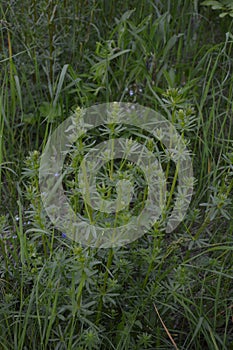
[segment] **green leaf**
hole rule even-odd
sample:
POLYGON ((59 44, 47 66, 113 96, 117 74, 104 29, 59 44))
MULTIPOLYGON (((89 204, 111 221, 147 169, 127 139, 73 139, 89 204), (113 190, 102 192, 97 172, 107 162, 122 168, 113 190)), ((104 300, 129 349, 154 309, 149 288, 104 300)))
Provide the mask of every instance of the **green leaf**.
POLYGON ((201 5, 208 6, 220 6, 220 10, 222 8, 222 4, 218 1, 207 0, 203 2, 202 1, 201 5))
POLYGON ((221 5, 213 5, 212 8, 214 10, 222 10, 223 8, 223 6, 221 5))
POLYGON ((124 22, 124 21, 128 20, 135 11, 137 9, 134 8, 133 10, 129 10, 125 12, 122 16, 120 20, 120 22, 124 22))
POLYGON ((227 15, 229 14, 226 12, 222 12, 219 16, 219 17, 223 18, 227 15))
POLYGON ((61 92, 62 87, 66 73, 69 66, 69 64, 65 64, 62 69, 59 79, 58 83, 55 97, 53 103, 54 106, 56 106, 57 102, 61 92))
POLYGON ((180 37, 184 35, 182 34, 177 34, 179 35, 174 35, 168 40, 164 49, 163 58, 164 60, 170 50, 173 48, 176 43, 179 37, 180 39, 180 37))

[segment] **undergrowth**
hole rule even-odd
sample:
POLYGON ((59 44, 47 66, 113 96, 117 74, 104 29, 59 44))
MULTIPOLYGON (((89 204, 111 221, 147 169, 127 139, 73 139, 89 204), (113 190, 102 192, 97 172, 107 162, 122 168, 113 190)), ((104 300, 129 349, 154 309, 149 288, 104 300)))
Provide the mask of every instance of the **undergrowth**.
MULTIPOLYGON (((175 1, 72 1, 44 0, 39 2, 23 0, 14 2, 2 1, 0 8, 1 17, 0 58, 0 178, 1 182, 0 229, 0 347, 7 350, 56 349, 119 349, 233 349, 233 283, 232 279, 233 185, 232 58, 232 21, 230 17, 219 18, 218 13, 196 1, 179 0, 175 1), (171 233, 166 233, 163 219, 159 220, 147 233, 131 243, 119 248, 102 249, 87 247, 69 240, 67 233, 56 230, 47 216, 41 200, 39 181, 40 160, 48 138, 58 125, 76 111, 97 104, 115 101, 137 103, 157 111, 173 124, 187 143, 192 158, 195 182, 191 205, 182 223, 171 233)), ((65 163, 67 174, 63 181, 63 186, 75 211, 90 219, 90 208, 85 205, 78 190, 78 167, 93 143, 108 140, 108 134, 117 135, 140 142, 161 156, 171 199, 166 207, 168 214, 173 208, 173 197, 177 188, 171 184, 177 167, 167 161, 165 149, 141 130, 132 127, 118 129, 111 125, 92 131, 76 143, 65 163)), ((134 182, 136 190, 133 203, 117 218, 117 225, 126 223, 133 210, 136 214, 143 208, 147 193, 145 178, 138 168, 127 162, 117 161, 113 166, 109 161, 98 174, 98 189, 103 198, 116 198, 116 182, 123 177, 134 182)), ((114 216, 99 215, 96 219, 107 225, 114 221, 114 216)))

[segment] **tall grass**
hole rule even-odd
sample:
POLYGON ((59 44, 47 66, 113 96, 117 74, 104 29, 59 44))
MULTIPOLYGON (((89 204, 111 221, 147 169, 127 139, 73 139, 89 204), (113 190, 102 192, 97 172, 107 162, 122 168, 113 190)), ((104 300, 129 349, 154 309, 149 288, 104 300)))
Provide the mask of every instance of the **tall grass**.
MULTIPOLYGON (((232 262, 233 213, 232 209, 233 173, 232 72, 232 22, 227 16, 223 21, 213 10, 201 6, 198 1, 191 2, 186 0, 172 1, 70 1, 44 0, 39 2, 23 0, 13 2, 3 1, 0 6, 1 20, 0 53, 0 179, 1 183, 0 230, 0 348, 9 350, 42 349, 185 349, 231 349, 233 341, 232 322, 232 262), (79 106, 85 108, 95 104, 113 101, 133 102, 155 109, 174 122, 189 143, 196 181, 192 202, 184 220, 174 232, 165 235, 163 224, 159 223, 140 239, 122 248, 94 249, 74 243, 54 228, 46 215, 41 202, 38 174, 40 157, 51 132, 79 106), (189 108, 194 108, 183 128, 176 117, 180 109, 185 114, 189 108)), ((76 190, 77 167, 82 159, 74 152, 66 162, 71 174, 65 180, 64 186, 74 208, 89 216, 76 190)), ((136 199, 136 212, 145 199, 145 180, 138 171, 126 164, 122 168, 125 173, 135 174, 139 193, 136 199)), ((79 141, 85 152, 94 139, 106 140, 100 128, 79 141)), ((122 131, 123 135, 144 142, 147 135, 133 128, 122 131)), ((163 164, 167 172, 167 181, 175 173, 175 167, 163 164)), ((114 191, 102 188, 103 196, 114 195, 114 191)), ((107 164, 101 175, 109 174, 112 164, 107 164)), ((117 220, 128 220, 126 210, 117 220)), ((167 211, 172 209, 172 199, 167 211)))

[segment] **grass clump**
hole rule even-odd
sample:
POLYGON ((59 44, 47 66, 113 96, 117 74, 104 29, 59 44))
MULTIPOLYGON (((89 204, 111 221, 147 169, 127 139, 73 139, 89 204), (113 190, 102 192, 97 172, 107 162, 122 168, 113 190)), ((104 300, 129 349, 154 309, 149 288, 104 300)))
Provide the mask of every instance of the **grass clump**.
POLYGON ((0 348, 9 350, 38 349, 135 349, 231 349, 233 341, 232 320, 232 301, 233 163, 232 87, 232 22, 229 15, 222 20, 211 8, 187 0, 169 1, 70 1, 44 0, 39 2, 23 0, 11 2, 3 1, 0 6, 1 19, 0 54, 0 179, 1 183, 0 232, 0 348), (142 210, 147 198, 146 180, 139 168, 126 161, 106 162, 97 175, 98 190, 103 199, 113 199, 117 197, 116 184, 123 179, 133 181, 135 190, 133 200, 118 216, 92 211, 84 202, 79 189, 78 169, 86 153, 98 143, 109 140, 109 135, 137 141, 156 153, 166 177, 168 195, 166 210, 158 222, 137 240, 122 247, 103 249, 85 247, 68 239, 67 232, 57 231, 47 216, 41 201, 39 178, 40 159, 48 139, 57 126, 79 107, 84 109, 93 105, 115 101, 136 103, 159 112, 174 125, 184 139, 192 157, 195 180, 195 186, 191 204, 183 222, 171 234, 165 232, 165 222, 173 208, 177 185, 173 180, 176 170, 174 163, 170 162, 162 145, 140 128, 114 124, 97 128, 78 140, 65 160, 63 186, 74 211, 83 215, 86 219, 99 221, 105 226, 126 224, 132 214, 137 214, 142 210))

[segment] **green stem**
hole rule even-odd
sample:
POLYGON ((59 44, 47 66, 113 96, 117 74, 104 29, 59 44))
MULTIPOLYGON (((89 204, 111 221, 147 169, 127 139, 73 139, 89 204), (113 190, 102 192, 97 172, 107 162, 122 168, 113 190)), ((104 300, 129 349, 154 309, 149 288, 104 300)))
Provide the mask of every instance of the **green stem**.
POLYGON ((100 321, 101 317, 101 314, 103 306, 103 296, 105 295, 106 291, 107 283, 109 274, 109 270, 113 260, 113 250, 114 249, 110 248, 109 255, 108 254, 108 259, 106 267, 106 272, 105 270, 103 285, 101 289, 101 293, 99 303, 97 312, 96 325, 98 325, 100 321))

